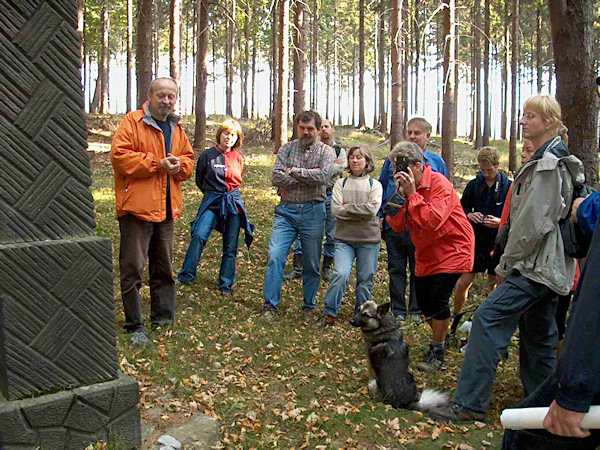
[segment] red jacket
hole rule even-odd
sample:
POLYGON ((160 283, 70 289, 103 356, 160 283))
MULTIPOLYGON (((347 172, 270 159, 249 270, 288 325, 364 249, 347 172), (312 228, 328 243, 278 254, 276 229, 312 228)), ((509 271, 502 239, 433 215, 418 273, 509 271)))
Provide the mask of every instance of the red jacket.
POLYGON ((429 165, 425 165, 421 181, 415 193, 407 199, 407 204, 393 217, 387 215, 387 220, 394 231, 410 231, 411 239, 415 247, 416 276, 427 276, 442 273, 460 273, 469 272, 473 269, 475 238, 473 229, 467 218, 461 205, 460 200, 452 185, 444 175, 433 172, 429 165))
MULTIPOLYGON (((114 169, 117 218, 129 213, 143 220, 151 222, 163 222, 166 218, 166 201, 167 173, 159 169, 159 161, 166 156, 165 151, 164 135, 157 125, 152 125, 148 110, 149 104, 145 103, 141 109, 127 113, 114 136, 111 148, 111 161, 114 169)), ((194 171, 194 153, 182 127, 177 123, 172 132, 171 154, 180 158, 181 171, 170 177, 170 187, 172 216, 175 220, 182 212, 182 201, 181 182, 187 180, 194 171)))

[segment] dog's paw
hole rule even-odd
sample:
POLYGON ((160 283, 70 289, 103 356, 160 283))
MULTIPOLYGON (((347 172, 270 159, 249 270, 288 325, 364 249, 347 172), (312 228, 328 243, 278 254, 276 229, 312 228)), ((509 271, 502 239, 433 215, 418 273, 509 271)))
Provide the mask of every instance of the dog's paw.
POLYGON ((378 387, 377 380, 373 378, 369 380, 368 384, 368 388, 371 395, 375 398, 377 398, 378 394, 378 387))

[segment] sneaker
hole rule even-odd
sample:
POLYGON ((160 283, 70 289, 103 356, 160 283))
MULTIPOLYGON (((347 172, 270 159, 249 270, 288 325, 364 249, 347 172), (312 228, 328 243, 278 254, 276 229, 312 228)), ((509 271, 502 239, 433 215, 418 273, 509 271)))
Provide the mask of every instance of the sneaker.
POLYGON ((314 321, 317 316, 317 313, 316 308, 312 308, 314 309, 303 309, 303 313, 304 321, 314 321))
POLYGON ((448 369, 444 362, 445 351, 444 349, 434 348, 430 344, 430 349, 425 355, 423 361, 416 364, 417 369, 424 371, 433 373, 442 370, 448 369))
POLYGON ((324 328, 335 325, 335 317, 328 314, 325 314, 320 321, 315 322, 312 326, 313 329, 319 329, 324 328))
POLYGON ((132 333, 130 338, 130 342, 135 345, 145 345, 151 342, 144 331, 137 331, 132 333))
POLYGON ((260 319, 265 322, 270 323, 276 322, 278 314, 277 311, 273 308, 269 306, 265 306, 262 311, 260 319))
POLYGON ((451 421, 455 423, 482 421, 485 419, 485 413, 472 410, 461 406, 455 403, 451 403, 451 404, 443 406, 431 408, 428 412, 431 417, 435 420, 448 422, 451 421))

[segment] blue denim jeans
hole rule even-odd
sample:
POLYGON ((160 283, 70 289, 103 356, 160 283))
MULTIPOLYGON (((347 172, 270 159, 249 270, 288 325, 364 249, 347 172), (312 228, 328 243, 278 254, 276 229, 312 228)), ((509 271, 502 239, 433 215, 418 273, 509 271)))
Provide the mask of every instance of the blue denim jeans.
POLYGON ((386 245, 388 260, 389 288, 392 311, 394 315, 418 314, 422 313, 417 303, 416 294, 414 270, 415 272, 415 249, 408 231, 404 232, 396 232, 388 228, 383 234, 386 245), (407 278, 410 282, 410 292, 407 312, 406 298, 407 278), (408 278, 407 269, 407 265, 410 270, 410 278, 408 278))
POLYGON ((263 295, 265 306, 273 308, 277 310, 280 299, 284 267, 290 247, 296 238, 300 239, 303 251, 303 294, 304 300, 303 309, 312 309, 316 307, 315 299, 320 281, 320 271, 319 267, 326 216, 325 206, 324 202, 306 202, 304 203, 281 203, 274 208, 275 216, 268 249, 268 258, 263 289, 263 295))
MULTIPOLYGON (((191 241, 187 250, 182 269, 178 275, 178 279, 184 283, 190 283, 195 280, 197 268, 199 262, 206 244, 217 223, 217 214, 210 209, 206 209, 201 216, 197 218, 193 227, 191 241)), ((219 282, 218 289, 223 292, 232 293, 236 270, 236 262, 238 246, 239 234, 241 223, 240 214, 229 215, 224 222, 223 239, 223 246, 220 270, 219 275, 219 282)))
POLYGON ((454 402, 473 411, 487 412, 492 394, 492 386, 497 365, 508 346, 511 338, 518 325, 520 330, 519 348, 520 354, 520 374, 526 397, 530 394, 554 372, 558 334, 554 317, 557 301, 556 294, 547 287, 517 274, 513 274, 497 287, 477 310, 474 315, 472 328, 464 360, 454 394, 454 402))
MULTIPOLYGON (((334 258, 335 248, 335 244, 336 218, 332 215, 331 208, 332 190, 327 189, 327 199, 325 203, 327 218, 326 217, 325 238, 325 243, 323 247, 324 256, 327 257, 334 258)), ((299 238, 294 241, 293 252, 295 254, 302 254, 302 246, 299 238)))
POLYGON ((357 277, 355 312, 364 303, 369 300, 377 266, 378 257, 381 245, 380 243, 353 243, 337 241, 335 245, 335 261, 333 274, 326 294, 325 301, 324 313, 336 317, 349 280, 351 270, 354 260, 356 260, 356 279, 357 277))

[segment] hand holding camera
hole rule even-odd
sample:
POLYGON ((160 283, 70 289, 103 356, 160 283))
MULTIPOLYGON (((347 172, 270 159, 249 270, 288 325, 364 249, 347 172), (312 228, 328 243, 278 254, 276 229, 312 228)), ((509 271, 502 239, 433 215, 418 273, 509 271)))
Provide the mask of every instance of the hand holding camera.
POLYGON ((415 180, 412 170, 409 166, 409 162, 407 157, 403 156, 398 156, 395 161, 395 166, 394 181, 401 191, 406 198, 410 197, 416 191, 416 187, 415 180))

